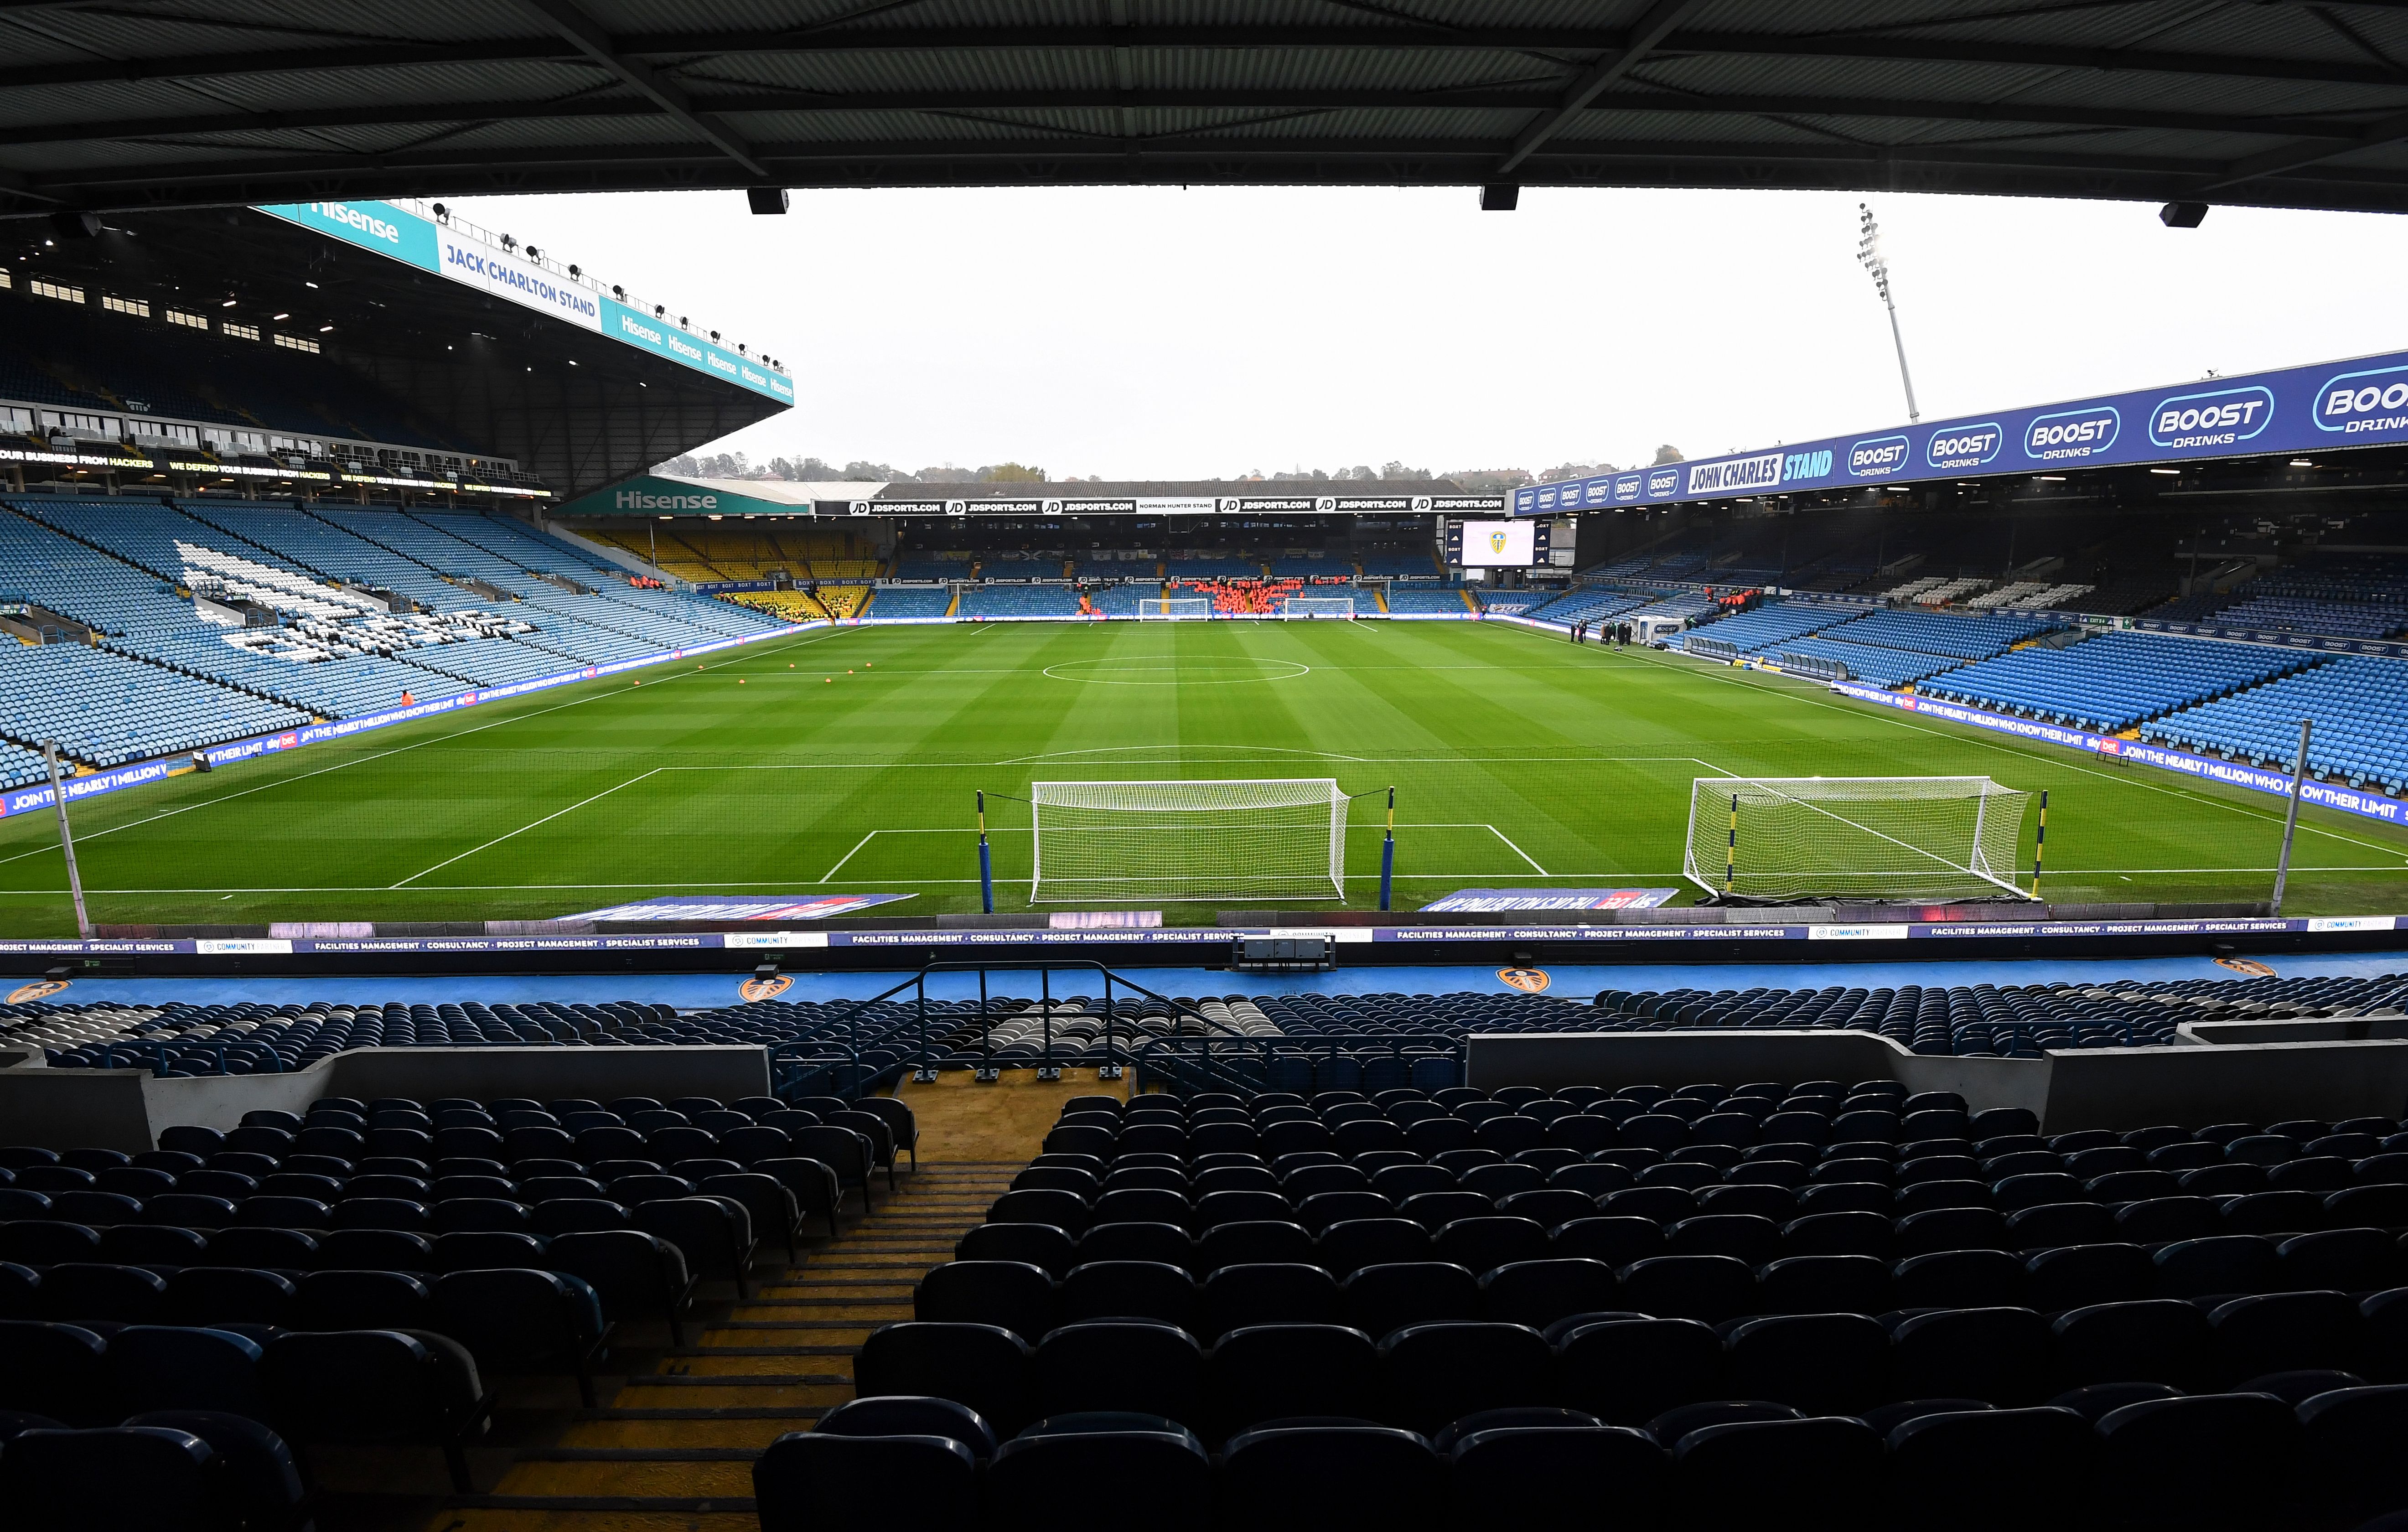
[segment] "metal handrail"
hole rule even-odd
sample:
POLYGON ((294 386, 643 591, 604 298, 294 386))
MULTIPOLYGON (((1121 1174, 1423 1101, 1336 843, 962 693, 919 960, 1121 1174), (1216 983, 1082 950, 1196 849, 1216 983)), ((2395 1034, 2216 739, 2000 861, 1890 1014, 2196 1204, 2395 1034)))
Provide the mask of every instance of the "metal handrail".
POLYGON ((1199 1053, 1191 1050, 1198 1039, 1187 1036, 1148 1037, 1136 1054, 1140 1089, 1152 1078, 1183 1091, 1194 1087, 1181 1073, 1201 1074, 1204 1082, 1246 1091, 1268 1089, 1273 1057, 1283 1055, 1310 1059, 1339 1055, 1385 1054, 1402 1059, 1409 1048, 1453 1062, 1460 1072, 1465 1053, 1462 1038, 1444 1034, 1359 1035, 1312 1034, 1308 1035, 1240 1036, 1230 1040, 1241 1045, 1233 1050, 1225 1045, 1222 1053, 1260 1054, 1260 1078, 1251 1081, 1226 1064, 1216 1063, 1211 1038, 1199 1053), (1186 1056, 1179 1064, 1165 1064, 1156 1055, 1186 1056))
POLYGON ((844 1066, 845 1092, 857 1094, 861 1074, 858 1050, 831 1041, 802 1039, 771 1045, 767 1055, 771 1077, 771 1094, 782 1100, 788 1099, 813 1066, 844 1066))
MULTIPOLYGON (((971 960, 931 961, 909 977, 872 996, 855 1002, 826 1025, 842 1028, 856 1066, 861 1052, 860 1022, 867 1009, 911 990, 916 1009, 914 1051, 905 1065, 924 1076, 938 1068, 929 1046, 926 984, 930 974, 974 971, 979 977, 980 1073, 991 1076, 997 1068, 993 1036, 995 1021, 994 999, 987 977, 990 972, 1036 971, 1039 976, 1039 1006, 1044 1038, 1039 1067, 1054 1067, 1054 1024, 1056 1003, 1052 994, 1051 974, 1056 971, 1092 972, 1102 979, 1104 1011, 1102 1044, 1107 1067, 1125 1067, 1136 1060, 1132 1045, 1153 1036, 1120 1026, 1114 988, 1162 1005, 1171 1015, 1196 1022, 1209 1035, 1237 1040, 1248 1038, 1189 1005, 1142 985, 1092 958, 989 962, 971 960)), ((848 1088, 858 1091, 857 1079, 848 1088)))

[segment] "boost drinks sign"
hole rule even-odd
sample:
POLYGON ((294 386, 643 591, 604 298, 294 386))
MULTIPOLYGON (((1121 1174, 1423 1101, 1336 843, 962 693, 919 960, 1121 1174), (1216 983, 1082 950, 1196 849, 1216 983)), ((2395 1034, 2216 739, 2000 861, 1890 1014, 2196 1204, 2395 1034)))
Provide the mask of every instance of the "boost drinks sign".
POLYGON ((2172 465, 2225 457, 2294 452, 2408 441, 2408 353, 2394 353, 1924 423, 1878 432, 1516 490, 1514 515, 1544 514, 1560 509, 1653 504, 2025 471, 2039 473, 2113 465, 2172 465))

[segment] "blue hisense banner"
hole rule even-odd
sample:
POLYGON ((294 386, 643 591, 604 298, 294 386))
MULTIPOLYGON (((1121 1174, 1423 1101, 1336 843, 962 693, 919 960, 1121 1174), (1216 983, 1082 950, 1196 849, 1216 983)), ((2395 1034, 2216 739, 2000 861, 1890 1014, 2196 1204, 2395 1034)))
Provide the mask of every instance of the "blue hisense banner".
POLYGON ((2408 353, 2392 353, 1910 425, 1738 454, 1519 488, 1513 494, 1514 515, 1541 515, 1760 494, 1834 489, 2015 472, 2042 473, 2107 465, 2172 465, 2217 458, 2314 451, 2408 441, 2408 353))

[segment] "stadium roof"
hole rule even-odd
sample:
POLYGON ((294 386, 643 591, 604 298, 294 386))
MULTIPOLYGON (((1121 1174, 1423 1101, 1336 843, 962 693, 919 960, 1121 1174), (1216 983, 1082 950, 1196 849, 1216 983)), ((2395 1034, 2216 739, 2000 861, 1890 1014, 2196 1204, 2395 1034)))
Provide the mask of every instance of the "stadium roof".
POLYGON ((1353 183, 1882 189, 2408 210, 2408 7, 2400 0, 0 0, 0 211, 14 213, 441 193, 696 188, 1122 183, 1353 183))

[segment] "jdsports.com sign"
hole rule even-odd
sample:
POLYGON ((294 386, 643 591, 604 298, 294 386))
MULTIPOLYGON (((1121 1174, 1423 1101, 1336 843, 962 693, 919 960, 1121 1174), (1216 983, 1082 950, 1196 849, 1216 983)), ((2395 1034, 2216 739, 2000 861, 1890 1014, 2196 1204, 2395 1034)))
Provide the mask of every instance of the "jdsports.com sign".
POLYGON ((2284 454, 2408 442, 2408 353, 2395 353, 1915 424, 1686 463, 1676 466, 1524 487, 1512 493, 1512 515, 1546 515, 1565 509, 1641 505, 2005 473, 2112 465, 2172 465, 2224 457, 2284 454))

